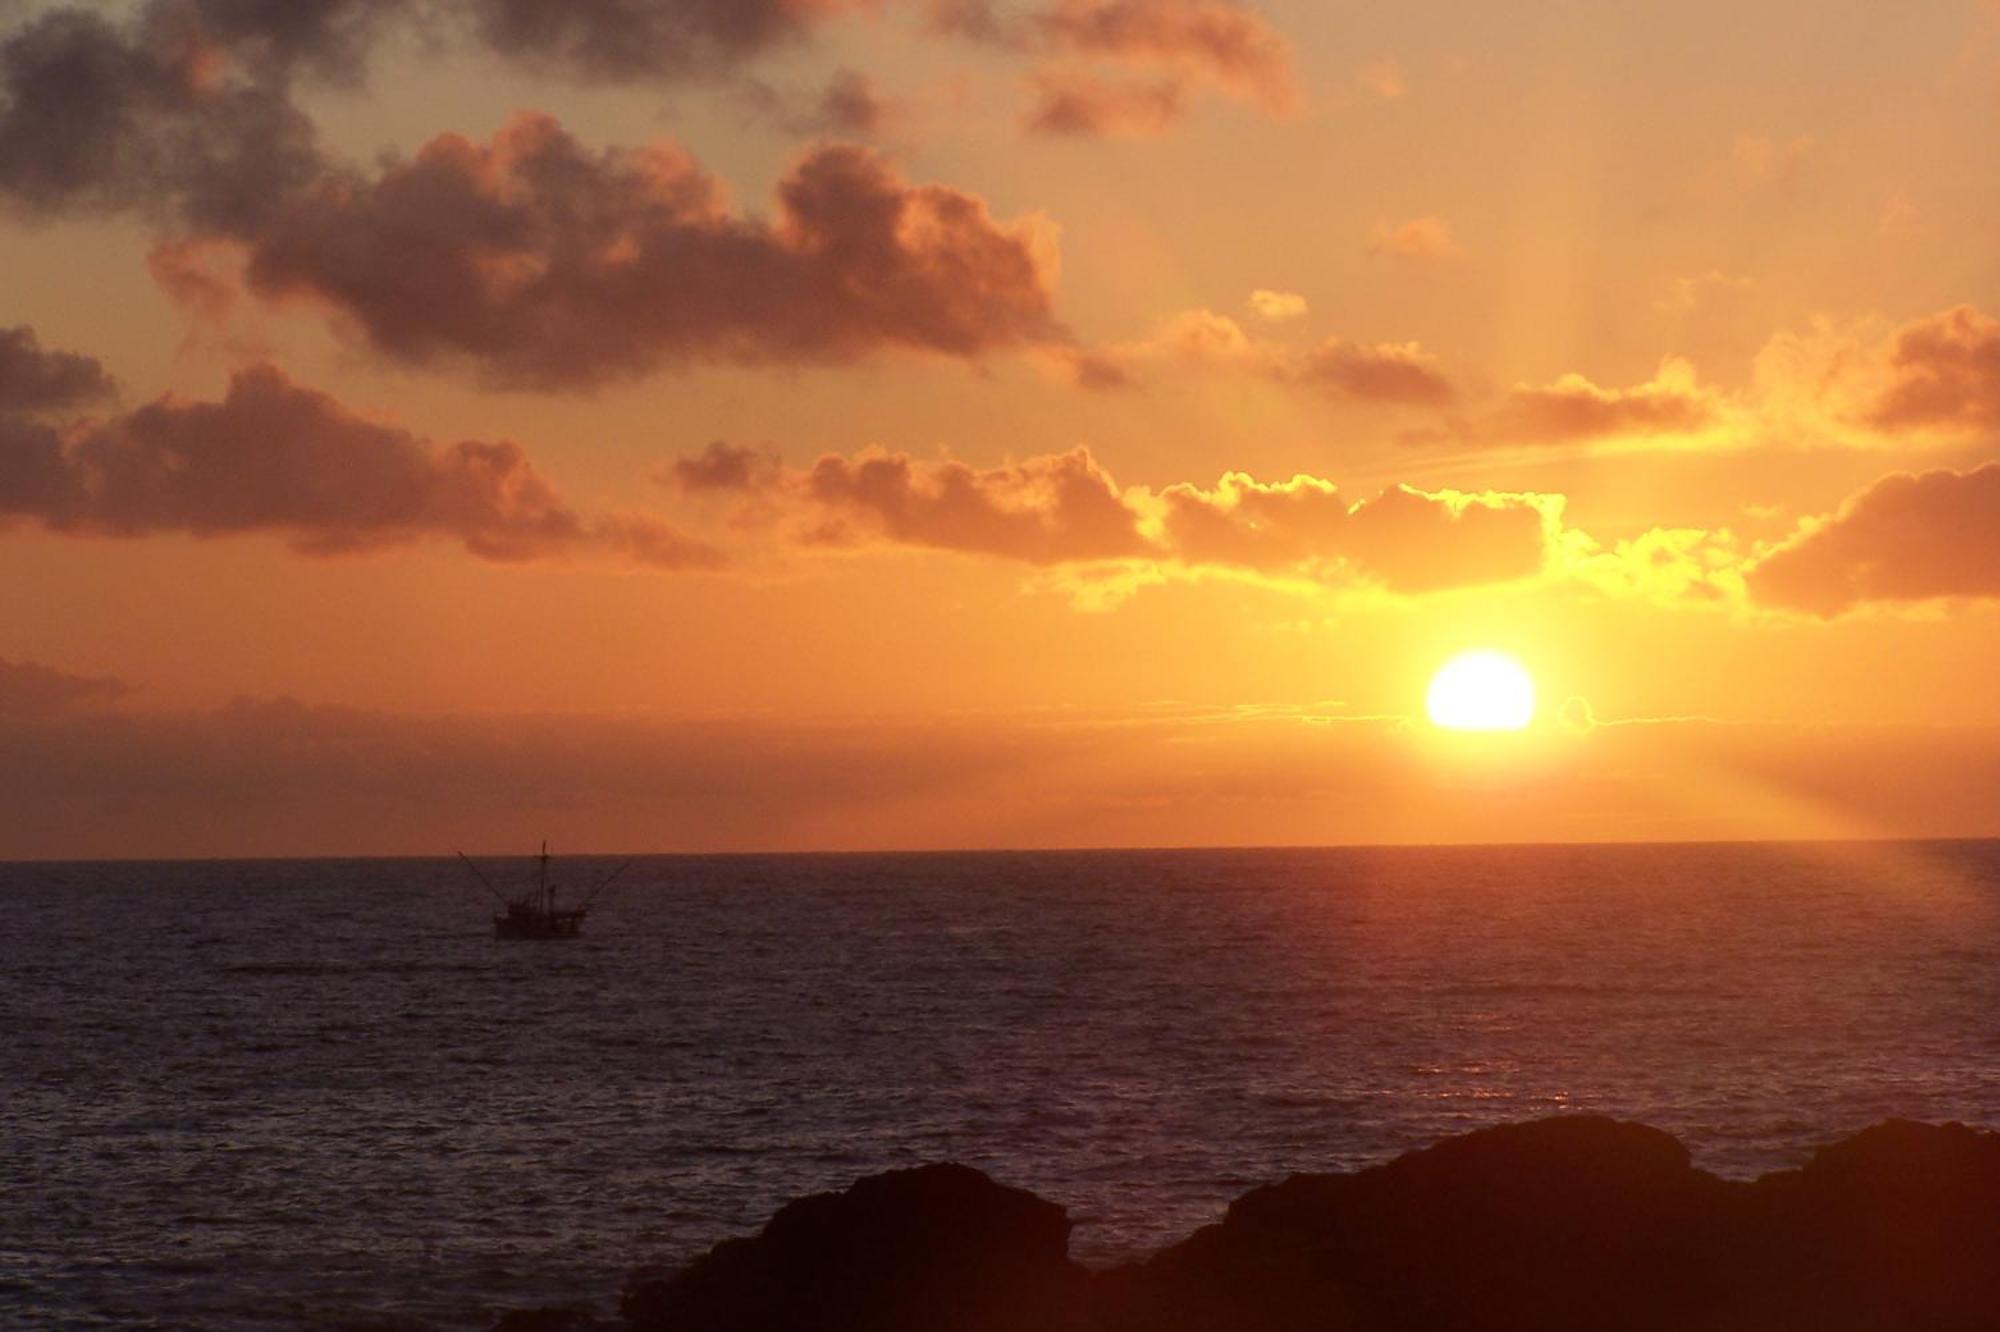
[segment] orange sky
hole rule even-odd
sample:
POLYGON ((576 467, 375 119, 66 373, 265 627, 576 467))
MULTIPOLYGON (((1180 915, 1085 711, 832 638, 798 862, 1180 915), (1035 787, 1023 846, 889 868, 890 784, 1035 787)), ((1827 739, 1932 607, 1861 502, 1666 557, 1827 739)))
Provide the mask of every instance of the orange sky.
POLYGON ((86 6, 16 0, 0 20, 0 856, 440 851, 453 844, 678 849, 1995 834, 2000 740, 2000 171, 2000 8, 1990 3, 1413 4, 1368 8, 1273 0, 586 0, 159 0, 86 6), (1424 686, 1444 659, 1475 645, 1511 651, 1536 676, 1543 710, 1521 735, 1449 736, 1422 721, 1424 686))

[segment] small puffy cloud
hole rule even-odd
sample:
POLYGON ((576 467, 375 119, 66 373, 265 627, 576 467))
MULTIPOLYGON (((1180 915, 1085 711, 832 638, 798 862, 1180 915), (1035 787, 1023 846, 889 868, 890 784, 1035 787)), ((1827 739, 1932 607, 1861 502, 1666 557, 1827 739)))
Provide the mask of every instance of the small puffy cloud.
POLYGON ((1458 257, 1462 252, 1449 222, 1438 216, 1423 216, 1396 223, 1383 219, 1376 223, 1369 237, 1368 248, 1374 254, 1399 258, 1436 261, 1458 257))
POLYGON ((1546 385, 1518 384, 1479 414, 1455 418, 1443 425, 1404 432, 1402 442, 1415 446, 1502 447, 1525 449, 1595 447, 1618 450, 1640 447, 1741 447, 1749 430, 1742 409, 1725 394, 1700 382, 1695 366, 1681 358, 1668 358, 1651 380, 1625 388, 1603 388, 1580 374, 1567 374, 1546 385))
POLYGON ((1725 408, 1720 393, 1701 384, 1692 362, 1669 357, 1652 380, 1627 388, 1600 388, 1582 375, 1567 374, 1549 385, 1515 385, 1483 427, 1489 437, 1513 443, 1563 444, 1589 440, 1697 434, 1718 423, 1725 408))
POLYGON ((0 418, 0 518, 32 519, 52 531, 81 535, 138 536, 161 531, 209 537, 258 532, 280 533, 301 553, 327 555, 369 550, 430 537, 454 538, 481 559, 519 561, 604 552, 665 568, 714 568, 722 563, 719 553, 641 516, 588 517, 570 506, 513 442, 463 441, 441 447, 399 428, 357 416, 328 396, 297 385, 272 366, 240 371, 218 403, 163 398, 120 416, 57 428, 26 420, 0 418))
POLYGON ((1816 141, 1811 134, 1782 139, 1764 135, 1740 135, 1732 145, 1732 161, 1740 180, 1747 185, 1772 187, 1787 196, 1797 190, 1816 146, 1816 141))
POLYGON ((1746 572, 1746 582, 1755 601, 1827 617, 1871 603, 1911 603, 1950 597, 2000 598, 2000 464, 1990 463, 1969 471, 1942 470, 1886 476, 1848 498, 1833 514, 1804 522, 1796 533, 1753 563, 1746 572))
POLYGON ((1308 311, 1308 303, 1304 296, 1294 293, 1263 289, 1257 289, 1250 294, 1249 305, 1256 314, 1262 318, 1276 322, 1303 317, 1308 311))
POLYGON ((1436 359, 1416 343, 1356 344, 1332 337, 1316 347, 1284 371, 1290 378, 1334 395, 1368 402, 1424 406, 1443 405, 1453 400, 1455 392, 1449 380, 1437 368, 1436 359))
POLYGON ((754 490, 778 478, 780 463, 776 452, 717 440, 710 443, 697 455, 675 459, 658 477, 688 492, 741 492, 754 490))
POLYGON ((66 410, 108 397, 113 389, 112 379, 96 359, 81 354, 43 349, 32 327, 0 328, 0 412, 33 413, 66 410))
POLYGON ((10 719, 52 716, 113 701, 131 692, 131 686, 115 677, 87 677, 68 674, 33 662, 12 662, 0 658, 0 718, 10 719))
POLYGON ((1147 138, 1162 134, 1185 114, 1187 97, 1184 85, 1175 79, 1147 80, 1106 79, 1083 71, 1041 70, 1034 77, 1037 97, 1025 123, 1032 132, 1043 135, 1106 138, 1147 138))
POLYGON ((784 178, 774 221, 741 218, 726 207, 720 187, 674 145, 591 153, 548 116, 524 113, 486 145, 448 134, 370 177, 346 172, 328 176, 248 239, 250 283, 267 298, 312 298, 347 319, 381 353, 409 361, 468 359, 490 383, 569 390, 688 362, 830 364, 897 347, 968 359, 993 350, 1062 340, 1052 309, 1053 261, 1047 233, 1034 221, 998 223, 979 199, 946 187, 909 185, 875 154, 853 146, 817 147, 784 178))
MULTIPOLYGON (((1376 405, 1439 406, 1455 399, 1455 389, 1433 356, 1416 343, 1361 343, 1333 337, 1304 348, 1252 335, 1234 318, 1208 309, 1182 311, 1166 320, 1146 339, 1097 351, 1091 355, 1122 385, 1139 382, 1148 367, 1165 363, 1181 369, 1247 374, 1283 384, 1306 388, 1339 400, 1376 405)), ((1280 312, 1265 317, 1275 319, 1304 302, 1280 293, 1259 292, 1252 304, 1280 312)))
POLYGON ((1364 92, 1385 101, 1399 100, 1407 94, 1407 79, 1401 62, 1388 56, 1366 62, 1356 71, 1354 84, 1364 92))

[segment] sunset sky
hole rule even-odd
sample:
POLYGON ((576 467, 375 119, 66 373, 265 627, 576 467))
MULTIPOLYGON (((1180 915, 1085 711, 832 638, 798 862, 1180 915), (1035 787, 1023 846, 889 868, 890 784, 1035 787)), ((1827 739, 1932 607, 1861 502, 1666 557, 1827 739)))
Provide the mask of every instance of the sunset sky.
POLYGON ((1979 0, 1347 5, 1271 0, 159 0, 101 5, 0 2, 0 857, 448 852, 451 848, 673 850, 2000 835, 2000 5, 1979 0), (1526 731, 1461 735, 1424 720, 1431 674, 1469 648, 1505 651, 1532 673, 1541 707, 1526 731))

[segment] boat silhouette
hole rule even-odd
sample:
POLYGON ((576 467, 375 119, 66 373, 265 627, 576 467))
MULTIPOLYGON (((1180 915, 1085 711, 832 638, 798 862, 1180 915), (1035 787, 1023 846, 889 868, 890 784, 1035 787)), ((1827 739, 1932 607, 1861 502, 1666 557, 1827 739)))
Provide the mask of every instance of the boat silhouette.
POLYGON ((579 936, 591 904, 632 862, 628 859, 599 882, 578 906, 558 907, 558 886, 549 876, 551 853, 545 840, 537 857, 538 871, 536 883, 532 890, 517 897, 509 898, 500 893, 464 852, 458 853, 480 882, 502 905, 503 911, 493 917, 495 937, 502 940, 537 940, 570 939, 579 936))

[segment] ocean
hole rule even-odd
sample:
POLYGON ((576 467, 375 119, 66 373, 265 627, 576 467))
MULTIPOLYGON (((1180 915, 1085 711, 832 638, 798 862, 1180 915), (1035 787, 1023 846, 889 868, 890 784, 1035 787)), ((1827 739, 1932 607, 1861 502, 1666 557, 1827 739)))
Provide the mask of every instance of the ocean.
MULTIPOLYGON (((753 1230, 783 1201, 887 1168, 952 1159, 1068 1206, 1076 1254, 1099 1263, 1140 1255, 1214 1219, 1235 1194, 1293 1171, 1363 1166, 1479 1125, 1581 1110, 1634 1118, 1678 1134, 1705 1168, 1740 1176, 1801 1162, 1814 1146, 1888 1116, 2000 1124, 2000 842, 689 857, 643 857, 605 894, 576 942, 496 942, 484 890, 447 859, 0 865, 0 1325, 75 1328, 485 1328, 502 1307, 588 1300, 607 1313, 630 1274, 667 1270, 723 1238, 753 1230)), ((559 859, 561 878, 585 885, 617 860, 559 859)), ((528 881, 528 861, 485 861, 503 887, 528 881)))

